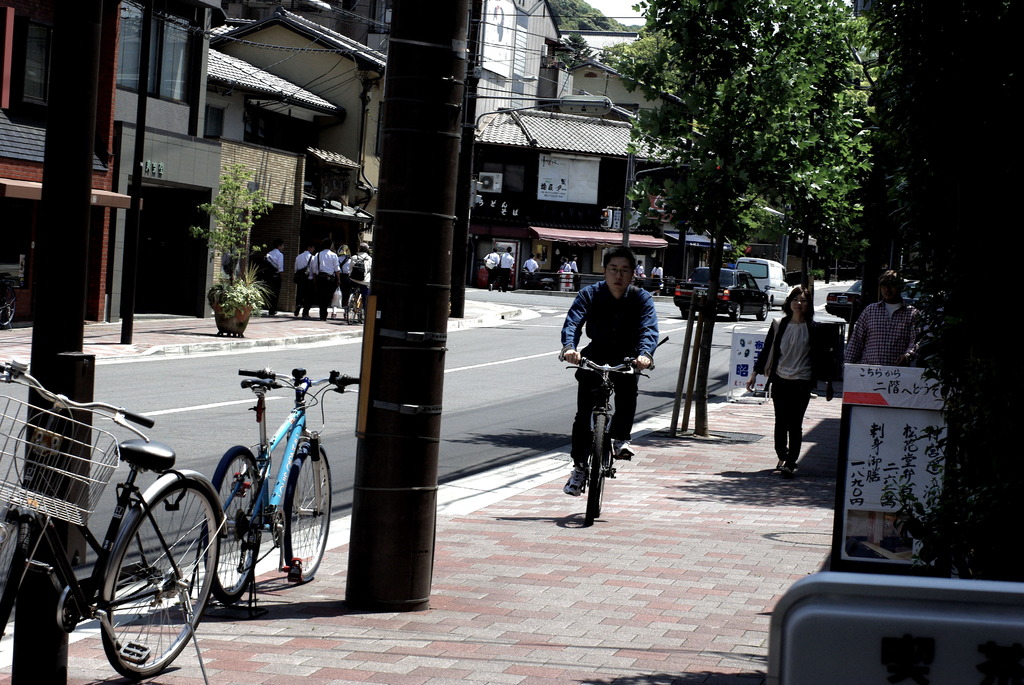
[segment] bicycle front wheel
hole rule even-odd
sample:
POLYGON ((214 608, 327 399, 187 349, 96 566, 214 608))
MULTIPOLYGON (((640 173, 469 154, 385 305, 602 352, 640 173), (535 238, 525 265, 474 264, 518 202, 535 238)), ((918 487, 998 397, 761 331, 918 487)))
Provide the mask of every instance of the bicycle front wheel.
POLYGON ((606 450, 610 449, 606 436, 606 428, 607 416, 598 414, 594 420, 593 443, 591 451, 587 506, 585 517, 585 525, 589 526, 601 515, 605 477, 604 458, 606 450))
POLYGON ((261 532, 259 524, 252 521, 260 488, 259 475, 256 459, 248 448, 236 445, 226 452, 218 465, 212 482, 225 513, 226 523, 220 538, 220 553, 216 576, 213 585, 213 594, 222 603, 229 605, 238 601, 254 579, 254 570, 259 551, 261 532))
MULTIPOLYGON (((331 515, 331 475, 326 453, 321 446, 318 454, 310 454, 310 446, 308 442, 300 447, 292 466, 286 487, 285 502, 285 562, 292 566, 299 564, 298 579, 304 582, 313 579, 323 558, 326 547, 331 515)), ((297 575, 292 572, 288 576, 293 579, 297 575)))
POLYGON ((109 624, 102 632, 103 648, 112 667, 127 678, 136 679, 151 677, 166 668, 187 644, 200 620, 215 576, 219 536, 208 534, 217 528, 221 517, 213 489, 193 476, 170 475, 164 477, 143 496, 148 506, 137 505, 129 512, 112 550, 104 578, 99 609, 105 610, 109 624))

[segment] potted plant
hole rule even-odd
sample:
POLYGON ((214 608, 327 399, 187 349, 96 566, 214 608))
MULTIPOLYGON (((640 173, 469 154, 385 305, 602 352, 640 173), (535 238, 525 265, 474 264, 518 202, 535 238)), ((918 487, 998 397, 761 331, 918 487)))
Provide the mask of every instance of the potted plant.
POLYGON ((214 228, 192 226, 192 236, 206 240, 211 252, 211 260, 219 253, 224 268, 219 272, 215 282, 208 292, 208 300, 214 311, 219 335, 242 336, 250 317, 264 306, 269 290, 259 279, 255 267, 245 266, 244 255, 262 246, 249 246, 250 232, 255 221, 269 212, 273 206, 259 189, 250 184, 252 171, 243 164, 234 164, 227 167, 220 178, 219 190, 212 202, 199 205, 199 209, 212 217, 214 228))

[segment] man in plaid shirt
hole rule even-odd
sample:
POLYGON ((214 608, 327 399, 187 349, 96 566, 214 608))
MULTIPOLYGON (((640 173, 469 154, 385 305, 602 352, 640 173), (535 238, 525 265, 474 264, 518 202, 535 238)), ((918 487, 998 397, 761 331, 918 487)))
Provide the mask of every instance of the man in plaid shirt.
POLYGON ((845 364, 856 364, 896 366, 909 365, 917 355, 919 332, 919 314, 917 310, 904 304, 901 294, 903 282, 897 272, 890 270, 883 273, 879 279, 880 301, 866 306, 857 321, 845 351, 845 364))

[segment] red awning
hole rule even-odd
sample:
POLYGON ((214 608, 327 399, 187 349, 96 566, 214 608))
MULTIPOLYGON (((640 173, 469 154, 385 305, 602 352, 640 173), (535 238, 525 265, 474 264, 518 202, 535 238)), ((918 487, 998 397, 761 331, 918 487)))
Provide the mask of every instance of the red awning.
MULTIPOLYGON (((538 239, 550 240, 585 247, 621 245, 623 240, 623 235, 619 232, 573 230, 531 226, 530 231, 538 239)), ((630 234, 629 243, 631 247, 650 248, 665 248, 668 244, 665 239, 642 234, 630 234)))

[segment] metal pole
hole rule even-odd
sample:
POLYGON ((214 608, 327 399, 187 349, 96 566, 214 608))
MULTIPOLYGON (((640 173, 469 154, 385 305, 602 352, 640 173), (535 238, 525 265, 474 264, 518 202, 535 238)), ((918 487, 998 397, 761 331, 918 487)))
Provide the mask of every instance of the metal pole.
POLYGON ((468 272, 473 261, 469 249, 470 223, 474 198, 472 178, 476 128, 476 96, 478 80, 475 70, 478 61, 483 5, 482 0, 471 0, 471 16, 469 20, 468 63, 462 122, 462 136, 456 185, 456 207, 458 213, 453 232, 452 247, 452 264, 451 317, 463 318, 465 314, 466 287, 468 272))
POLYGON ((121 289, 120 312, 122 319, 121 344, 133 344, 134 311, 136 300, 138 249, 141 221, 142 183, 148 99, 150 60, 151 28, 153 17, 153 0, 145 0, 141 28, 139 70, 137 85, 137 101, 134 152, 131 177, 132 181, 131 198, 125 229, 121 289))
POLYGON ((394 4, 386 78, 380 194, 372 288, 368 312, 372 319, 364 337, 355 479, 346 594, 346 603, 353 608, 390 611, 414 611, 429 608, 433 560, 442 391, 451 273, 451 250, 454 219, 456 163, 459 151, 466 58, 465 39, 469 0, 428 3, 402 0, 394 4), (409 245, 416 245, 417 259, 408 259, 409 245), (424 174, 423 163, 433 167, 424 174))

